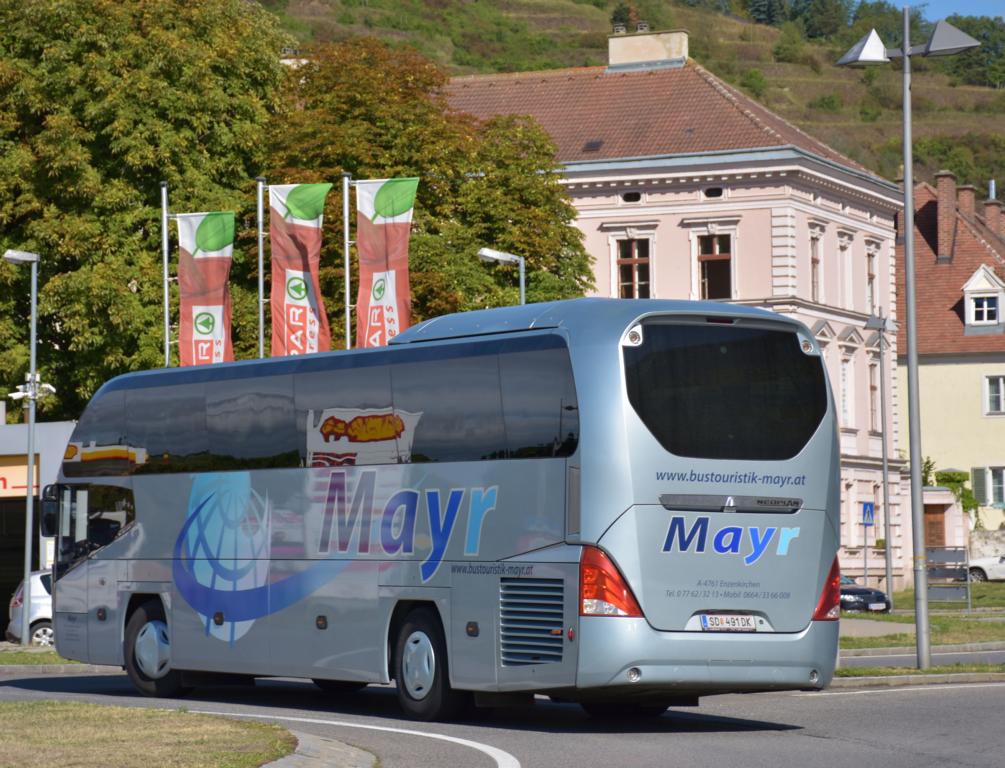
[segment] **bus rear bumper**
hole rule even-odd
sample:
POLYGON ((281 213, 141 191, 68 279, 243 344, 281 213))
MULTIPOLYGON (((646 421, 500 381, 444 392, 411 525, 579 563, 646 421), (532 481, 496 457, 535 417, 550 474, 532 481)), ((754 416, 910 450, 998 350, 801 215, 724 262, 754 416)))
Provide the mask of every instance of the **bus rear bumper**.
POLYGON ((668 696, 780 690, 818 690, 827 686, 832 679, 838 652, 838 621, 812 622, 800 633, 750 633, 668 632, 655 630, 643 619, 616 617, 580 617, 577 689, 586 693, 607 693, 650 698, 664 691, 668 696))

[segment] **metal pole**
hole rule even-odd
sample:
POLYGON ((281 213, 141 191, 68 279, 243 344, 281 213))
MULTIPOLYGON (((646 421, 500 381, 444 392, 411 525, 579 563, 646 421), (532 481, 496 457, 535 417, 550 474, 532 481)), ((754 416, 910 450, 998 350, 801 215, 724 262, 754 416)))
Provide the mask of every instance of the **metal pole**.
POLYGON ((868 553, 869 547, 868 538, 870 526, 864 526, 864 545, 863 549, 864 559, 864 573, 863 580, 864 586, 868 587, 869 570, 868 569, 868 553))
POLYGON ((351 319, 350 296, 351 289, 350 272, 350 203, 349 198, 351 173, 345 172, 341 174, 343 183, 342 187, 343 197, 343 231, 345 303, 345 347, 348 351, 351 347, 351 319))
POLYGON ((880 349, 880 379, 882 451, 882 486, 885 547, 885 584, 892 601, 893 587, 892 564, 892 546, 888 480, 887 421, 886 407, 885 338, 885 327, 886 321, 881 308, 879 316, 881 326, 879 331, 880 349))
POLYGON ((162 232, 163 280, 164 303, 163 310, 164 338, 164 367, 170 367, 170 348, 169 344, 170 332, 169 285, 169 242, 168 219, 169 215, 168 198, 168 184, 165 180, 160 183, 161 189, 161 198, 162 212, 161 216, 162 232))
POLYGON ((911 98, 910 29, 910 7, 905 5, 903 11, 903 119, 905 254, 906 319, 908 371, 908 399, 911 499, 917 651, 917 664, 919 669, 928 669, 931 665, 927 594, 927 578, 923 510, 922 459, 920 436, 920 423, 914 249, 913 164, 911 98))
POLYGON ((525 261, 524 257, 519 257, 519 280, 520 302, 521 306, 525 304, 525 261))
POLYGON ((258 319, 259 347, 258 354, 259 358, 264 358, 264 308, 265 304, 264 293, 264 193, 266 177, 260 176, 256 177, 257 197, 258 254, 258 319))
POLYGON ((33 535, 34 475, 35 402, 37 393, 36 353, 37 331, 37 283, 38 259, 31 263, 30 346, 30 360, 27 392, 28 406, 27 462, 24 560, 21 641, 22 645, 30 645, 31 596, 31 571, 33 535))

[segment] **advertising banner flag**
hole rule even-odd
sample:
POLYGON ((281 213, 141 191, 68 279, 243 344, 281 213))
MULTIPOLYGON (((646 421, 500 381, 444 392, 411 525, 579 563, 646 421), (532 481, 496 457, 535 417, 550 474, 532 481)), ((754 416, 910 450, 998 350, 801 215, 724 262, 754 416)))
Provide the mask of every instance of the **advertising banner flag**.
POLYGON ((410 326, 410 291, 408 265, 408 249, 413 209, 419 178, 412 177, 357 182, 357 247, 359 255, 359 289, 357 303, 357 347, 381 346, 410 326))
POLYGON ((319 284, 321 238, 325 198, 332 185, 328 183, 316 184, 270 185, 270 232, 272 267, 271 309, 272 323, 271 356, 299 355, 331 350, 330 330, 319 284))
POLYGON ((232 212, 177 214, 180 253, 178 271, 180 294, 179 354, 181 366, 198 365, 230 361, 234 360, 231 338, 231 300, 228 281, 232 258, 236 215, 232 212))

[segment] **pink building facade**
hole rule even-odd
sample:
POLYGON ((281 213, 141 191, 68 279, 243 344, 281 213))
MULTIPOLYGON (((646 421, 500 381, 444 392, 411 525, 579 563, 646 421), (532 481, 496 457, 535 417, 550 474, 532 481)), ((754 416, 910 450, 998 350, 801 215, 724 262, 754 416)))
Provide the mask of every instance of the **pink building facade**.
POLYGON ((634 59, 613 36, 610 67, 454 79, 448 94, 453 106, 484 118, 502 112, 532 113, 555 139, 566 186, 576 209, 586 248, 594 260, 595 294, 608 297, 719 300, 767 308, 799 319, 811 329, 822 345, 839 415, 842 459, 842 570, 862 576, 867 547, 871 584, 883 586, 883 551, 875 545, 883 536, 884 515, 889 514, 896 588, 911 579, 909 484, 900 480, 904 464, 897 450, 896 333, 887 334, 883 353, 877 332, 864 328, 871 314, 897 318, 895 270, 895 216, 900 207, 900 189, 806 135, 687 60, 686 32, 624 36, 630 44, 643 43, 643 55, 652 56, 652 37, 668 43, 657 49, 684 53, 680 59, 634 59), (889 510, 883 508, 881 388, 880 354, 884 354, 889 463, 889 510), (875 504, 876 527, 862 526, 862 503, 875 504))

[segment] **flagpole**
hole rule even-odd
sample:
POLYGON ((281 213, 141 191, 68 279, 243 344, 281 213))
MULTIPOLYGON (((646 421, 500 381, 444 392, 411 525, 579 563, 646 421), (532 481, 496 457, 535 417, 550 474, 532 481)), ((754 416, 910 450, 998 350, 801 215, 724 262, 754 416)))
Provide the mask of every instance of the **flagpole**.
POLYGON ((349 227, 350 209, 349 196, 351 173, 345 172, 341 173, 343 184, 343 235, 345 286, 345 346, 347 350, 351 348, 351 320, 350 297, 351 286, 350 275, 350 244, 349 227))
POLYGON ((257 210, 258 244, 258 312, 259 358, 264 358, 264 307, 265 303, 264 296, 264 192, 266 181, 265 176, 258 176, 256 180, 257 184, 257 210))
POLYGON ((163 292, 164 296, 163 307, 164 339, 164 367, 170 367, 170 349, 169 345, 170 327, 169 288, 169 241, 168 220, 169 216, 168 197, 168 181, 160 181, 162 210, 161 215, 162 237, 163 273, 163 292))

